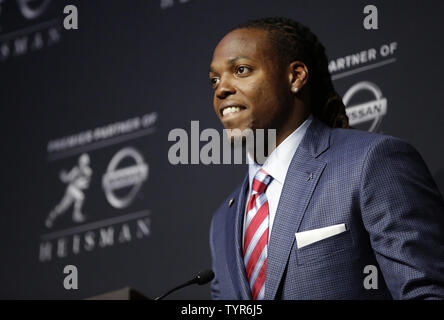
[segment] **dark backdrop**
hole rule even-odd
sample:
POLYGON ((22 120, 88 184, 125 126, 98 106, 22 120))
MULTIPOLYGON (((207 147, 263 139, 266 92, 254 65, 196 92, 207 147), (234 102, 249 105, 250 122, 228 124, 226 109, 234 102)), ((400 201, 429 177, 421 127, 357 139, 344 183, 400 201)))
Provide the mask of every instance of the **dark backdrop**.
MULTIPOLYGON (((213 128, 222 129, 212 109, 212 93, 208 81, 208 69, 213 48, 229 28, 247 19, 275 15, 289 16, 309 26, 326 46, 337 91, 343 95, 356 84, 369 83, 379 94, 360 88, 347 103, 348 107, 367 103, 362 109, 372 120, 356 125, 362 130, 369 130, 373 122, 379 121, 379 126, 373 130, 406 139, 420 151, 440 187, 444 191, 443 101, 444 97, 443 65, 444 47, 442 40, 444 3, 439 1, 373 1, 379 12, 379 30, 366 30, 363 26, 365 1, 283 1, 249 1, 159 0, 104 1, 4 0, 0 5, 0 94, 2 150, 1 155, 0 298, 84 298, 130 285, 148 296, 155 296, 211 265, 208 231, 212 213, 241 180, 246 171, 244 165, 170 165, 167 153, 173 142, 168 141, 168 133, 175 128, 183 128, 189 133, 191 120, 199 120, 200 129, 213 128), (87 220, 79 223, 72 220, 72 206, 56 219, 52 228, 47 228, 44 223, 47 216, 66 195, 68 186, 59 179, 60 171, 75 169, 81 154, 88 154, 91 173, 87 187, 73 192, 84 199, 81 209, 87 220), (376 59, 342 68, 333 68, 342 58, 371 49, 377 52, 376 59), (63 29, 63 6, 75 4, 79 12, 79 30, 63 29), (79 269, 79 290, 64 290, 63 267, 72 264, 79 269), (108 170, 111 177, 128 174, 122 185, 107 186, 104 177, 108 170), (379 117, 378 108, 386 100, 386 114, 379 117), (31 13, 19 5, 29 5, 31 13), (109 169, 112 158, 116 165, 109 169)), ((209 286, 184 289, 170 297, 180 299, 209 299, 209 286)))

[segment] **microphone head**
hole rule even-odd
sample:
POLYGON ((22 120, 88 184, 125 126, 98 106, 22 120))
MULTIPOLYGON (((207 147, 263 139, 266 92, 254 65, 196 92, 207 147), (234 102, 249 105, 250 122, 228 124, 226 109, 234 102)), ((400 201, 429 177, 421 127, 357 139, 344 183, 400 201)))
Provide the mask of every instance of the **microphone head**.
POLYGON ((205 270, 198 273, 195 278, 196 283, 200 285, 203 285, 209 282, 214 279, 214 272, 211 270, 205 270))

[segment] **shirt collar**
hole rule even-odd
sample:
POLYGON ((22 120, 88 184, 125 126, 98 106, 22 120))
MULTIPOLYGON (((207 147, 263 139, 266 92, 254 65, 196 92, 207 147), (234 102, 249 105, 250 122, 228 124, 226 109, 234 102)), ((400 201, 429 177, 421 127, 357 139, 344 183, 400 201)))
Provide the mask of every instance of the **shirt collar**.
POLYGON ((312 115, 308 115, 310 116, 295 130, 274 150, 266 160, 262 167, 257 163, 253 161, 248 153, 249 167, 249 181, 251 187, 252 181, 258 170, 263 169, 267 172, 277 181, 283 186, 287 171, 294 154, 303 138, 308 127, 312 121, 312 115))

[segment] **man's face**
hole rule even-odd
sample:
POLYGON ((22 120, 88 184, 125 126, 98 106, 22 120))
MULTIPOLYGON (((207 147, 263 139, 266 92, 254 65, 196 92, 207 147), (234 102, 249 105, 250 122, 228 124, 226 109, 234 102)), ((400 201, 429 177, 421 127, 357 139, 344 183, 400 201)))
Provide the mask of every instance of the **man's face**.
POLYGON ((279 129, 288 119, 287 115, 291 106, 290 84, 276 52, 271 46, 267 36, 267 31, 255 29, 238 29, 227 34, 219 43, 214 52, 210 70, 210 81, 214 89, 214 109, 226 129, 276 129, 279 136, 279 129))

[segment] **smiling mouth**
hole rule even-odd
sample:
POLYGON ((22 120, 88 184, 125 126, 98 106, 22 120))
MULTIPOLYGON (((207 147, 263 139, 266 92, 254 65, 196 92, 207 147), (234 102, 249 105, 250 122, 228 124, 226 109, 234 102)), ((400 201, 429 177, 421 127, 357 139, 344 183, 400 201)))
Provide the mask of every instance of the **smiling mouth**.
POLYGON ((227 116, 236 114, 247 108, 240 106, 231 106, 229 107, 223 108, 221 111, 222 116, 225 117, 227 116))

